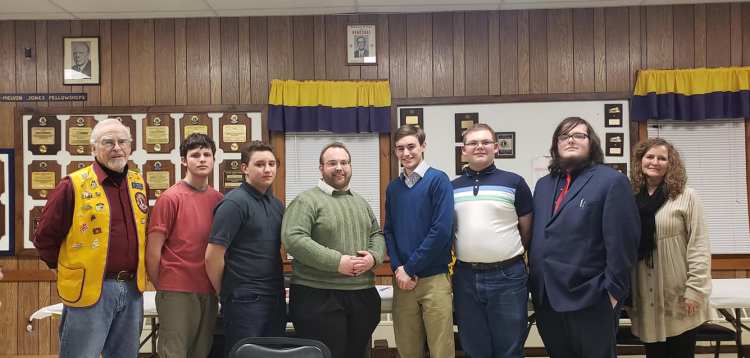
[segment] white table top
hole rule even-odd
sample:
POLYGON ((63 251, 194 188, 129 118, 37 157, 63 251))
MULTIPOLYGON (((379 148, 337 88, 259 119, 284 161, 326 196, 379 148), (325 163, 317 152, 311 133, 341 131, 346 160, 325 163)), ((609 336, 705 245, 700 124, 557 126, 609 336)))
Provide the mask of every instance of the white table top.
MULTIPOLYGON (((381 313, 389 313, 392 311, 393 289, 391 285, 377 285, 376 287, 381 298, 381 313)), ((62 302, 58 304, 47 306, 40 309, 33 313, 29 319, 29 323, 36 319, 43 319, 54 315, 58 316, 62 314, 63 306, 62 302)), ((157 317, 158 315, 155 304, 155 291, 147 291, 143 293, 144 317, 148 318, 157 317)), ((31 331, 31 325, 27 325, 27 331, 31 331)))
POLYGON ((750 278, 746 278, 742 279, 712 279, 712 292, 710 298, 711 305, 715 308, 723 308, 727 309, 740 308, 750 308, 750 278))

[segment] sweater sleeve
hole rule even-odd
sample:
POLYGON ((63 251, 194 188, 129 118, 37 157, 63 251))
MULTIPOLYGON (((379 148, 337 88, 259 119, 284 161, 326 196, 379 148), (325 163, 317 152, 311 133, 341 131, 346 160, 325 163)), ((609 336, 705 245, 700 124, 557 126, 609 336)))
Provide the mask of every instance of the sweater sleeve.
POLYGON ((688 196, 685 221, 687 225, 687 251, 686 255, 687 263, 687 279, 684 297, 697 302, 704 302, 710 294, 711 289, 710 246, 705 223, 702 203, 692 190, 686 189, 688 196))
POLYGON ((453 232, 454 202, 452 186, 446 175, 442 173, 431 183, 430 194, 433 201, 431 224, 429 232, 419 246, 410 256, 408 262, 404 265, 404 269, 409 276, 413 276, 424 269, 429 265, 439 259, 438 257, 445 252, 446 248, 451 246, 453 232))
POLYGON ((324 246, 313 240, 311 235, 313 225, 315 221, 315 207, 304 194, 298 195, 287 208, 283 217, 281 230, 282 242, 287 252, 300 262, 307 266, 313 267, 322 271, 337 272, 342 254, 336 250, 324 246))
POLYGON ((392 206, 390 186, 386 191, 385 209, 385 220, 383 234, 384 232, 385 242, 390 260, 391 269, 394 273, 398 267, 402 266, 402 263, 398 256, 397 245, 394 234, 393 229, 390 204, 392 206))
POLYGON ((375 266, 383 262, 385 254, 385 242, 384 237, 379 224, 373 212, 371 207, 367 205, 369 216, 371 220, 371 226, 368 238, 367 251, 370 252, 375 260, 375 266))

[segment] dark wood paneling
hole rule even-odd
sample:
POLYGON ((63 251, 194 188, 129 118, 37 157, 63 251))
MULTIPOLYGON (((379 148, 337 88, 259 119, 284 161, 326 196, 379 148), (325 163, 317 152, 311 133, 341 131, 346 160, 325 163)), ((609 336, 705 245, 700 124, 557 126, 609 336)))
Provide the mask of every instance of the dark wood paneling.
POLYGON ((429 97, 433 95, 433 82, 432 48, 433 44, 432 37, 432 32, 433 22, 431 14, 410 14, 406 16, 406 42, 407 54, 406 58, 407 72, 407 97, 429 97))
MULTIPOLYGON (((86 106, 101 106, 100 96, 101 88, 100 86, 83 86, 82 88, 83 92, 87 93, 87 101, 83 104, 86 106)), ((99 36, 100 30, 100 25, 98 20, 85 20, 81 22, 81 36, 99 36)), ((101 65, 100 67, 100 84, 101 82, 101 65)), ((100 42, 101 45, 101 39, 100 42)))
POLYGON ((293 18, 293 49, 294 69, 293 67, 294 78, 300 80, 307 80, 315 78, 315 25, 314 18, 309 16, 299 16, 293 18))
POLYGON ((725 4, 706 4, 706 36, 709 41, 707 41, 707 61, 706 65, 709 67, 731 66, 731 17, 730 15, 731 5, 727 3, 725 4))
POLYGON ((501 74, 500 63, 500 52, 499 19, 499 11, 493 11, 488 14, 488 79, 489 95, 500 95, 501 88, 500 79, 501 74))
POLYGON ((453 96, 464 96, 466 93, 465 47, 465 13, 459 12, 454 14, 453 19, 453 96))
POLYGON ((239 98, 239 32, 238 18, 225 18, 221 20, 221 60, 221 104, 236 104, 240 103, 239 98))
POLYGON ((695 26, 694 21, 694 6, 690 5, 678 5, 673 7, 674 42, 674 68, 693 68, 695 57, 694 49, 695 41, 694 39, 695 35, 694 30, 695 26))
POLYGON ((16 88, 18 92, 31 93, 36 92, 36 65, 32 59, 27 60, 24 55, 24 48, 28 48, 32 49, 35 47, 36 39, 34 22, 30 21, 17 21, 15 24, 15 46, 14 57, 10 62, 16 64, 15 68, 16 74, 16 88))
POLYGON ((593 16, 593 23, 594 65, 594 87, 596 92, 602 92, 606 90, 606 26, 603 8, 595 8, 593 16))
POLYGON ((548 93, 548 87, 547 34, 547 10, 532 10, 529 14, 529 65, 530 93, 548 93))
POLYGON ((605 26, 606 40, 605 44, 606 66, 606 91, 611 92, 626 91, 630 89, 629 82, 629 50, 627 46, 629 35, 629 26, 628 9, 623 7, 605 8, 605 26))
POLYGON ((629 84, 629 88, 634 88, 637 72, 641 67, 641 59, 642 55, 641 44, 641 31, 642 23, 640 15, 640 9, 637 7, 629 7, 629 53, 630 69, 628 74, 629 84))
POLYGON ((377 57, 378 79, 389 79, 390 75, 390 38, 389 17, 385 14, 379 14, 377 17, 377 57))
POLYGON ((175 104, 182 105, 187 104, 187 60, 186 19, 175 19, 175 104))
POLYGON ((705 4, 698 4, 694 6, 694 42, 695 40, 694 49, 695 54, 694 67, 705 67, 706 65, 707 47, 706 28, 706 8, 705 4))
POLYGON ((238 74, 239 96, 239 103, 248 104, 252 102, 251 95, 251 75, 250 52, 250 21, 248 17, 243 17, 238 19, 238 74))
POLYGON ((155 93, 155 104, 160 105, 175 105, 175 99, 175 27, 173 19, 160 19, 154 21, 154 46, 155 50, 154 55, 155 93))
POLYGON ((268 70, 268 65, 267 22, 266 18, 250 18, 250 42, 251 86, 251 98, 253 104, 267 103, 268 99, 268 89, 269 85, 268 70))
POLYGON ((530 46, 529 19, 529 11, 523 10, 518 13, 518 90, 518 94, 528 94, 530 87, 530 46))
POLYGON ((499 30, 500 44, 500 69, 501 95, 512 95, 518 93, 518 77, 519 73, 518 66, 518 26, 517 11, 502 11, 500 14, 500 26, 499 30))
POLYGON ((469 12, 465 14, 465 62, 466 84, 466 96, 485 95, 489 95, 488 78, 488 16, 487 12, 469 12))
MULTIPOLYGON (((17 315, 18 313, 18 322, 24 322, 34 312, 38 309, 39 285, 37 282, 23 282, 18 284, 19 297, 17 315)), ((35 330, 28 332, 23 324, 18 324, 17 328, 18 344, 18 354, 38 354, 39 344, 39 332, 35 330)), ((26 258, 19 258, 18 266, 19 270, 34 270, 38 269, 38 258, 28 257, 26 258)), ((37 323, 31 324, 36 328, 37 323)))
MULTIPOLYGON (((36 67, 37 91, 42 92, 47 92, 48 88, 47 69, 47 25, 46 21, 37 21, 35 24, 35 49, 31 50, 36 52, 32 54, 36 67)), ((37 106, 47 106, 48 102, 38 102, 37 106)))
POLYGON ((742 66, 742 56, 743 52, 742 45, 742 3, 732 3, 730 12, 731 20, 730 32, 731 64, 733 66, 742 66))
POLYGON ((209 18, 209 61, 210 103, 213 104, 221 104, 222 100, 222 64, 221 55, 222 51, 221 38, 221 18, 209 18))
POLYGON ((574 83, 573 72, 574 64, 573 19, 572 10, 568 9, 548 10, 547 37, 548 77, 548 93, 566 93, 573 92, 574 88, 574 83))
POLYGON ((453 15, 450 13, 435 13, 433 16, 433 24, 432 28, 433 34, 433 51, 432 55, 433 59, 433 96, 453 96, 453 15))
POLYGON ((315 79, 326 79, 326 24, 324 16, 314 16, 314 46, 315 56, 314 60, 315 66, 315 79))
POLYGON ((594 45, 593 16, 593 9, 573 9, 573 25, 574 49, 573 53, 574 59, 574 91, 579 93, 594 92, 594 45))
POLYGON ((195 105, 198 104, 207 104, 211 103, 210 49, 210 24, 209 19, 203 18, 191 18, 186 20, 185 29, 186 51, 186 68, 188 69, 186 78, 187 94, 187 104, 195 105))
MULTIPOLYGON (((291 17, 268 17, 268 58, 271 59, 268 64, 269 79, 290 79, 294 78, 293 56, 292 25, 292 21, 291 17)), ((343 28, 339 28, 339 33, 344 33, 343 28)))
POLYGON ((113 103, 113 95, 112 90, 113 86, 112 81, 112 53, 111 20, 101 20, 100 23, 100 99, 100 105, 105 106, 111 106, 113 103))
POLYGON ((112 20, 111 25, 111 43, 112 63, 111 67, 112 75, 112 104, 115 106, 125 106, 130 105, 130 73, 129 58, 130 54, 129 49, 129 20, 112 20))
POLYGON ((650 68, 658 68, 667 69, 673 67, 673 12, 671 6, 650 6, 645 8, 646 12, 647 41, 646 45, 647 55, 647 66, 650 68))
POLYGON ((744 3, 742 6, 742 17, 743 21, 742 26, 743 36, 743 65, 746 66, 750 65, 750 3, 744 3))
MULTIPOLYGON (((81 20, 74 20, 70 22, 70 27, 69 36, 81 36, 82 32, 81 25, 81 20)), ((83 86, 79 85, 72 85, 69 87, 71 92, 79 93, 83 91, 83 86)), ((75 107, 82 107, 85 102, 74 101, 76 102, 69 102, 68 105, 75 107)))
POLYGON ((389 15, 388 23, 390 52, 389 57, 389 73, 392 97, 407 97, 407 64, 406 53, 407 49, 406 42, 406 15, 389 15))
POLYGON ((129 27, 129 62, 130 68, 129 72, 130 76, 130 105, 153 105, 155 102, 155 93, 154 36, 154 24, 152 19, 145 20, 130 20, 129 27))
MULTIPOLYGON (((326 35, 325 46, 326 44, 326 78, 331 79, 344 80, 349 78, 349 70, 346 64, 346 50, 347 46, 346 33, 346 27, 347 19, 343 16, 330 15, 325 17, 326 35)), ((405 46, 403 49, 405 55, 405 46)))

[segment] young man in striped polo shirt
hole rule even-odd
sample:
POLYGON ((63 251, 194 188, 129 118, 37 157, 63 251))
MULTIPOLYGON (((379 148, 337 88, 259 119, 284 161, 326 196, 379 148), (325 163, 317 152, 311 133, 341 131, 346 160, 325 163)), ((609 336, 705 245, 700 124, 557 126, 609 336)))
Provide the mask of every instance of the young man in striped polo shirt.
POLYGON ((471 357, 523 357, 523 348, 526 335, 528 291, 527 286, 527 273, 523 258, 531 233, 533 202, 530 190, 523 178, 516 174, 496 168, 493 155, 498 151, 494 130, 489 125, 478 123, 464 133, 462 153, 469 164, 462 175, 453 181, 456 221, 456 254, 458 259, 453 278, 454 304, 461 342, 464 351, 471 357))

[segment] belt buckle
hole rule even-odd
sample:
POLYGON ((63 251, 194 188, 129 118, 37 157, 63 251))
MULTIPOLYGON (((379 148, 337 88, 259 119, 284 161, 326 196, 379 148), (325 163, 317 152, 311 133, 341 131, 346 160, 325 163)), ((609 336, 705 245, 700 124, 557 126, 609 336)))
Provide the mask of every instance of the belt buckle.
POLYGON ((130 272, 126 271, 119 271, 116 275, 115 280, 121 282, 130 281, 128 280, 132 279, 132 275, 130 272))

